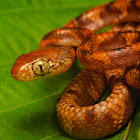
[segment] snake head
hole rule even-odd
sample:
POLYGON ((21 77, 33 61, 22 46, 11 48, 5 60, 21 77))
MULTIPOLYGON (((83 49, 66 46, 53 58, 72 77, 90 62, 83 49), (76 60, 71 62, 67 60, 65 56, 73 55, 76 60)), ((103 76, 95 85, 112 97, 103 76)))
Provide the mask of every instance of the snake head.
POLYGON ((66 71, 70 68, 74 61, 75 57, 75 52, 72 48, 61 46, 57 47, 59 46, 52 47, 54 46, 49 46, 51 47, 46 47, 35 50, 27 54, 24 54, 18 57, 16 61, 11 70, 11 73, 12 77, 18 80, 23 81, 30 81, 46 77, 57 75, 62 73, 66 71))

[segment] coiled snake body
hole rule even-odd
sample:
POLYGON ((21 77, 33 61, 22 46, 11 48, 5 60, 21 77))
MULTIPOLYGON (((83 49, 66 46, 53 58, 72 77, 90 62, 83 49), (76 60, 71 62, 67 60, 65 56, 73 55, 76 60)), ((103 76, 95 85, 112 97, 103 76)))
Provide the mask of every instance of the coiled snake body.
POLYGON ((138 22, 140 21, 140 0, 118 0, 90 10, 84 13, 71 21, 63 28, 52 31, 44 36, 40 44, 41 48, 26 54, 24 54, 18 57, 11 70, 12 76, 16 79, 24 81, 29 81, 49 76, 57 75, 66 71, 70 68, 74 61, 76 55, 79 60, 85 67, 82 71, 63 91, 57 105, 57 111, 58 119, 63 129, 70 135, 76 138, 97 138, 109 135, 117 131, 127 123, 131 116, 134 110, 134 101, 130 92, 130 86, 140 89, 140 67, 139 63, 140 57, 140 35, 138 22), (104 101, 93 105, 99 98, 105 89, 106 81, 112 91, 109 97, 104 101), (119 24, 111 29, 110 32, 96 34, 93 32, 111 24, 119 24), (134 28, 133 23, 124 24, 128 22, 137 22, 134 28))

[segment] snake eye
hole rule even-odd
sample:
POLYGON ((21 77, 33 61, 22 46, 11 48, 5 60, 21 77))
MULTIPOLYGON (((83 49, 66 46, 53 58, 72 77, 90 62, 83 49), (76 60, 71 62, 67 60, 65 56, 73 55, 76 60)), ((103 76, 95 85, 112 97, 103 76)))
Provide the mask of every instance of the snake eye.
POLYGON ((42 76, 49 72, 50 67, 47 61, 43 60, 40 60, 36 61, 33 65, 33 70, 36 75, 42 76))

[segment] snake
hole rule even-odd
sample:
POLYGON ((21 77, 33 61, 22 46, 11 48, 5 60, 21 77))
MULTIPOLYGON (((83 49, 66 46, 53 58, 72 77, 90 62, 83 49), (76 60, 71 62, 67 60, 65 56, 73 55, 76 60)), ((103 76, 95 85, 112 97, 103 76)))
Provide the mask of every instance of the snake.
POLYGON ((140 63, 139 65, 140 57, 140 24, 139 26, 140 18, 140 0, 116 0, 91 9, 73 19, 62 28, 54 30, 48 33, 42 38, 39 49, 33 51, 26 54, 23 54, 18 57, 11 70, 12 77, 21 81, 30 81, 46 77, 58 75, 64 73, 71 67, 75 60, 76 56, 84 67, 84 68, 76 77, 62 92, 57 104, 57 114, 61 127, 71 136, 75 138, 88 139, 92 139, 101 138, 113 134, 125 125, 130 120, 135 108, 135 102, 130 88, 135 88, 140 89, 140 63), (98 103, 99 98, 102 96, 106 88, 107 85, 111 93, 105 100, 98 103), (109 25, 114 25, 114 27, 108 31, 103 33, 94 33, 97 31, 109 25))

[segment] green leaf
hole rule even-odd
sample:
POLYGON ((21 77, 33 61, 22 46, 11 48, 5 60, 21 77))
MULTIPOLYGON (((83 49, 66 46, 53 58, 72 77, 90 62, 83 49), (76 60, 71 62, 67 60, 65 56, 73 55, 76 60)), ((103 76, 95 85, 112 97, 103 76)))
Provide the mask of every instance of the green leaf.
MULTIPOLYGON (((81 67, 77 60, 69 71, 61 75, 40 80, 31 82, 22 82, 14 80, 11 76, 10 70, 16 59, 20 54, 27 53, 35 49, 39 48, 39 43, 44 34, 54 29, 63 27, 66 23, 78 15, 87 10, 93 7, 97 6, 111 0, 102 0, 98 1, 92 0, 37 0, 5 0, 1 0, 0 3, 0 70, 0 140, 41 140, 52 139, 50 140, 61 139, 70 140, 74 139, 69 136, 61 129, 57 120, 56 111, 56 106, 57 100, 60 95, 61 91, 67 86, 80 71, 81 67)), ((139 124, 140 114, 140 105, 137 99, 137 105, 136 110, 133 116, 132 128, 129 134, 128 139, 133 140, 140 137, 140 128, 139 124)), ((127 124, 122 130, 111 136, 105 139, 112 140, 118 140, 123 139, 126 132, 127 124)))

